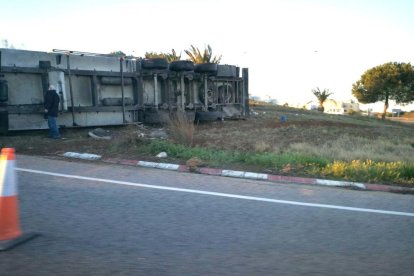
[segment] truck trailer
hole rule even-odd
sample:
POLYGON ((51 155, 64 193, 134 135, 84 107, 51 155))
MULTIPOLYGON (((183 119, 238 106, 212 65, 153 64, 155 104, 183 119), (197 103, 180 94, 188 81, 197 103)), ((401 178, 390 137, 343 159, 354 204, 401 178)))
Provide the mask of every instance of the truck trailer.
POLYGON ((59 117, 59 127, 86 127, 120 125, 140 122, 149 124, 166 122, 167 118, 176 111, 184 111, 191 120, 201 121, 228 118, 243 118, 249 114, 248 97, 248 69, 235 66, 209 63, 197 64, 187 60, 181 60, 169 62, 163 58, 154 58, 148 59, 64 50, 56 50, 45 52, 0 48, 0 133, 17 130, 47 129, 47 122, 44 118, 44 98, 49 85, 55 86, 60 97, 59 117))

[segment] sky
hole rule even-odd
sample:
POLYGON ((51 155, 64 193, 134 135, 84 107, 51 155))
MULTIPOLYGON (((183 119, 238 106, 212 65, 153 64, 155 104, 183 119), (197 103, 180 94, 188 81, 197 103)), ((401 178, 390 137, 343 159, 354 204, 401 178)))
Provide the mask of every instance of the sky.
POLYGON ((292 105, 302 104, 315 99, 312 88, 329 89, 333 94, 331 99, 348 101, 352 98, 351 87, 367 69, 388 62, 409 62, 414 65, 414 1, 409 0, 210 0, 61 0, 0 0, 0 42, 5 39, 15 47, 28 50, 45 51, 61 49, 101 53, 107 53, 120 50, 128 54, 142 57, 147 52, 170 52, 173 48, 185 58, 184 50, 193 45, 203 50, 208 43, 213 48, 213 54, 222 55, 221 63, 235 65, 249 69, 250 95, 268 99, 276 99, 279 104, 288 103, 292 105))

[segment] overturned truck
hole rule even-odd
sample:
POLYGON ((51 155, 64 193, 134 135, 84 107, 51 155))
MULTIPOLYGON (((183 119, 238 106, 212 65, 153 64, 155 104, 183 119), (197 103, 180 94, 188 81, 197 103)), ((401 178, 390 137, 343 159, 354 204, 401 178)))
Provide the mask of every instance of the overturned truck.
POLYGON ((248 68, 243 68, 240 77, 240 68, 232 65, 221 65, 209 63, 195 64, 185 59, 168 63, 166 59, 161 58, 145 59, 121 57, 56 49, 52 52, 40 52, 10 49, 0 49, 0 134, 12 130, 45 129, 48 125, 44 117, 44 98, 49 85, 54 85, 60 97, 59 122, 60 127, 81 127, 119 125, 137 122, 150 123, 165 122, 169 115, 178 111, 185 111, 189 119, 198 120, 214 120, 226 118, 242 118, 248 115, 248 68))

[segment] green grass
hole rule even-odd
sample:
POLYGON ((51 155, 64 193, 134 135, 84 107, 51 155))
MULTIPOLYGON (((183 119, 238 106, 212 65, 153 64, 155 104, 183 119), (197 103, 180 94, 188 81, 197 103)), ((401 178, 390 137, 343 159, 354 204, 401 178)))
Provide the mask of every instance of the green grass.
MULTIPOLYGON (((324 114, 297 109, 266 106, 255 108, 256 115, 245 121, 229 121, 212 123, 197 127, 192 131, 194 140, 191 146, 174 135, 168 140, 154 140, 150 142, 142 142, 136 147, 137 153, 153 156, 162 151, 167 152, 170 158, 182 163, 194 157, 200 158, 206 166, 237 169, 278 174, 337 179, 360 182, 380 183, 407 186, 414 186, 414 132, 412 126, 357 115, 351 116, 343 116, 324 114), (281 115, 288 115, 288 123, 284 124, 279 121, 281 115)), ((187 129, 176 125, 177 130, 187 129)))
POLYGON ((362 182, 396 184, 406 186, 414 186, 414 164, 411 162, 377 162, 369 160, 365 161, 354 160, 348 161, 339 161, 334 158, 296 152, 287 152, 280 154, 265 152, 260 153, 256 152, 248 152, 219 150, 197 147, 189 147, 167 141, 156 140, 149 143, 142 143, 138 150, 143 153, 154 155, 162 151, 167 152, 170 157, 180 160, 187 160, 194 157, 197 157, 204 161, 204 165, 215 167, 228 167, 234 165, 246 165, 258 171, 269 171, 274 173, 292 175, 298 175, 312 177, 318 177, 347 180, 351 181, 362 182))
POLYGON ((197 157, 213 165, 240 164, 245 164, 258 166, 260 168, 273 168, 278 169, 282 168, 287 164, 295 165, 310 164, 317 164, 321 166, 325 165, 329 162, 326 159, 298 154, 287 153, 285 154, 263 153, 258 153, 234 151, 213 150, 205 148, 196 147, 190 148, 183 145, 173 143, 166 141, 154 141, 144 146, 144 152, 152 154, 156 154, 164 150, 169 156, 185 160, 193 157, 197 157))
POLYGON ((131 125, 124 127, 112 128, 114 139, 109 141, 95 140, 88 137, 86 129, 66 129, 62 131, 67 141, 55 141, 45 138, 47 131, 22 132, 0 137, 0 147, 15 147, 18 154, 53 155, 66 151, 73 151, 94 153, 109 157, 143 160, 160 160, 153 156, 164 150, 170 156, 164 161, 184 164, 188 160, 194 157, 200 158, 205 166, 265 173, 347 180, 352 181, 390 184, 414 187, 414 125, 405 124, 361 116, 341 116, 284 107, 265 106, 253 108, 257 114, 245 120, 235 121, 228 120, 196 125, 189 124, 186 118, 177 118, 164 128, 169 134, 169 138, 164 140, 151 138, 150 134, 153 128, 131 125), (287 123, 281 123, 279 119, 282 114, 288 116, 287 123))
POLYGON ((318 173, 324 176, 353 181, 368 182, 374 182, 399 183, 414 186, 414 163, 396 162, 376 162, 369 160, 365 161, 356 160, 349 162, 339 161, 335 161, 313 172, 318 173))

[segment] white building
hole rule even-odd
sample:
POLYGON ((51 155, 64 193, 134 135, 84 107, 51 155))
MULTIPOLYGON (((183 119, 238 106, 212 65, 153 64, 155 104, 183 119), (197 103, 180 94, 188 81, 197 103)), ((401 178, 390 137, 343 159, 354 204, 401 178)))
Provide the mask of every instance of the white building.
POLYGON ((348 114, 354 112, 358 112, 360 111, 359 104, 354 102, 348 102, 336 101, 332 99, 329 99, 324 102, 323 107, 324 105, 324 112, 330 114, 348 114))

